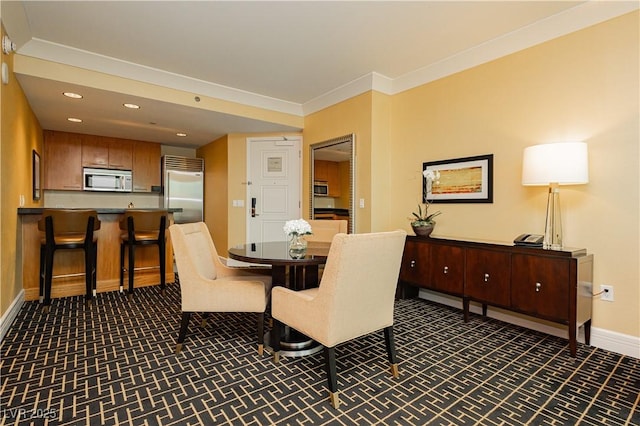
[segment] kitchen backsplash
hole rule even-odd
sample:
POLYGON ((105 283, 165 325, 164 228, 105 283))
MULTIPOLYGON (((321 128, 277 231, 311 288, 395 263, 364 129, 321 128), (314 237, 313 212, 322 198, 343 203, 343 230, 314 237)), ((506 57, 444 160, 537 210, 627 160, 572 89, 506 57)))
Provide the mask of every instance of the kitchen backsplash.
POLYGON ((314 197, 314 207, 317 208, 335 208, 335 199, 331 197, 314 197))
POLYGON ((74 191, 44 191, 44 208, 127 208, 129 203, 133 203, 135 208, 161 208, 163 205, 163 199, 162 195, 155 193, 128 193, 124 194, 120 193, 96 192, 74 191))

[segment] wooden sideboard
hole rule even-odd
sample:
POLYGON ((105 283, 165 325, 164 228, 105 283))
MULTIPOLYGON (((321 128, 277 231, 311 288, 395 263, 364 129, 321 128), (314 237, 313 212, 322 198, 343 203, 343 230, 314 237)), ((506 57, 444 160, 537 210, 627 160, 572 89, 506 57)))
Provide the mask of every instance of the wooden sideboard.
POLYGON ((409 236, 406 241, 399 280, 398 295, 403 298, 417 295, 418 287, 444 293, 462 298, 464 321, 468 321, 470 300, 481 303, 483 315, 487 315, 487 306, 490 305, 568 326, 570 354, 576 356, 577 328, 584 325, 585 341, 589 345, 591 318, 593 274, 593 255, 588 255, 585 249, 550 250, 489 242, 417 237, 409 236))

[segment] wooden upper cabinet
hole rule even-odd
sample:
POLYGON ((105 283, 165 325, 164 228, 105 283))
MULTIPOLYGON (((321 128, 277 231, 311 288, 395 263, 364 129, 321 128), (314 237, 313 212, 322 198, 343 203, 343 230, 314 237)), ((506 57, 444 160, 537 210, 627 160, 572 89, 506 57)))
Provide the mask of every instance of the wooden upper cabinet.
POLYGON ((88 135, 79 135, 82 139, 82 167, 99 168, 109 168, 109 147, 98 136, 88 135))
POLYGON ((133 147, 133 192, 151 192, 153 186, 161 186, 161 172, 160 168, 161 148, 160 144, 148 142, 135 141, 133 147))
POLYGON ((45 130, 44 135, 44 183, 43 188, 47 190, 83 190, 83 167, 108 169, 131 170, 133 175, 133 192, 151 192, 152 186, 161 186, 160 170, 161 144, 133 140, 45 130))
POLYGON ((133 141, 124 139, 87 135, 81 135, 82 139, 82 167, 103 168, 127 170, 132 170, 132 163, 133 141))
POLYGON ((103 140, 108 140, 109 158, 109 168, 113 169, 128 170, 132 170, 133 166, 133 149, 134 141, 125 139, 103 138, 103 140))
POLYGON ((82 140, 81 135, 72 133, 50 131, 46 130, 44 133, 44 184, 43 188, 49 190, 82 190, 82 140))
POLYGON ((341 193, 341 181, 340 177, 339 164, 338 162, 322 160, 314 160, 314 181, 326 182, 328 185, 328 196, 333 197, 340 197, 341 193))

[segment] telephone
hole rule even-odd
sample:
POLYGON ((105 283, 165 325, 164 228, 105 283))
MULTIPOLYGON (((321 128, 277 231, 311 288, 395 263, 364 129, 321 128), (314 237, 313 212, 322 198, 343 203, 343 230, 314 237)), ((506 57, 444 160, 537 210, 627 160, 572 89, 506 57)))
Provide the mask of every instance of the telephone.
POLYGON ((515 245, 523 246, 538 247, 542 247, 543 243, 544 237, 543 235, 531 234, 522 234, 513 240, 515 245))

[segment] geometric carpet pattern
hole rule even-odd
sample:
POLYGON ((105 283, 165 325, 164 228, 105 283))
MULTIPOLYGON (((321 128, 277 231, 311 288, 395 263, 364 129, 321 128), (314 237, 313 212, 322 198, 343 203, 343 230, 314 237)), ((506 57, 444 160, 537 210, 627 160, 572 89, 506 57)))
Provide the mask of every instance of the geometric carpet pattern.
POLYGON ((464 324, 460 310, 419 299, 396 301, 394 332, 400 371, 398 380, 390 376, 382 331, 338 346, 336 351, 341 407, 335 411, 328 402, 323 352, 300 358, 283 357, 276 366, 268 354, 257 355, 254 314, 230 313, 209 315, 206 328, 200 328, 200 317, 193 315, 181 354, 173 353, 180 322, 180 287, 173 283, 163 296, 157 286, 137 289, 132 302, 118 292, 98 294, 91 307, 85 307, 82 296, 52 300, 51 312, 43 314, 37 302, 25 302, 0 347, 0 424, 39 425, 365 425, 640 425, 640 360, 579 344, 577 358, 570 357, 567 340, 476 315, 464 324))

